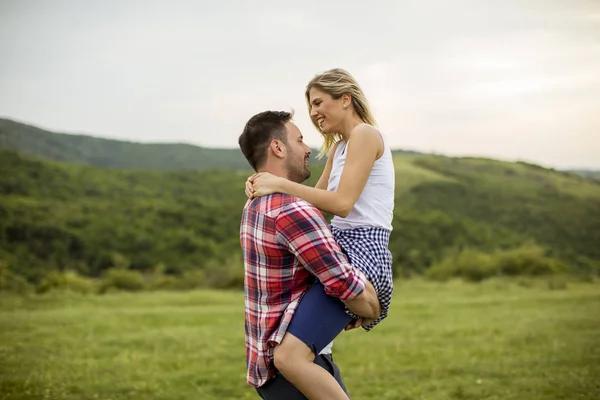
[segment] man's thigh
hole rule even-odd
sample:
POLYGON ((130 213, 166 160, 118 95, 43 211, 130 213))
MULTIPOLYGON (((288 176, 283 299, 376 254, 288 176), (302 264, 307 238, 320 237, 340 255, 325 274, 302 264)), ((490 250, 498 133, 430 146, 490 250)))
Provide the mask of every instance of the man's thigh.
MULTIPOLYGON (((272 377, 269 381, 259 388, 256 389, 261 398, 265 400, 306 400, 306 397, 299 391, 282 375, 277 371, 274 377, 272 377)), ((322 367, 333 376, 347 394, 347 390, 342 380, 339 369, 335 363, 334 363, 331 355, 317 355, 314 362, 322 367)))

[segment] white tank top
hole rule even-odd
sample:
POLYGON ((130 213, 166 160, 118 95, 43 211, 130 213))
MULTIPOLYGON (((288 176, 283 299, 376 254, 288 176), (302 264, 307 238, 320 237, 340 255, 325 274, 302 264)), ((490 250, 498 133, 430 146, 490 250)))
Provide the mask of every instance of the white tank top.
MULTIPOLYGON (((332 225, 341 229, 350 229, 358 227, 372 226, 392 230, 392 224, 394 204, 395 178, 395 171, 391 151, 384 136, 381 135, 384 145, 384 150, 382 156, 376 160, 364 189, 347 217, 334 216, 331 222, 332 225)), ((338 145, 334 155, 332 169, 328 183, 328 190, 337 191, 342 173, 345 165, 347 143, 343 141, 338 145)))

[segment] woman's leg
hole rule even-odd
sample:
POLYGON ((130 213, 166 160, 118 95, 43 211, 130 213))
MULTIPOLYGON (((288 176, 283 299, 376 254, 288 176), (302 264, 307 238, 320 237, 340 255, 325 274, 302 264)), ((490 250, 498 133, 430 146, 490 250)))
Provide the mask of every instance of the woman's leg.
MULTIPOLYGON (((262 386, 256 389, 260 397, 265 400, 279 400, 283 399, 288 400, 306 400, 306 397, 278 371, 277 371, 273 377, 262 386)), ((336 380, 343 389, 347 393, 340 371, 338 367, 333 360, 333 357, 329 354, 325 355, 316 355, 314 363, 327 370, 336 380)))
POLYGON ((341 301, 326 294, 321 283, 317 281, 307 292, 302 299, 282 341, 274 350, 274 362, 276 367, 286 379, 290 382, 310 400, 325 399, 348 399, 347 395, 333 376, 327 371, 313 362, 316 355, 341 332, 346 325, 351 321, 351 317, 346 314, 344 305, 341 301))
POLYGON ((308 400, 348 400, 349 398, 334 377, 326 370, 320 366, 314 363, 315 355, 307 345, 291 334, 286 333, 280 345, 275 348, 274 358, 276 367, 284 377, 296 387, 308 400))

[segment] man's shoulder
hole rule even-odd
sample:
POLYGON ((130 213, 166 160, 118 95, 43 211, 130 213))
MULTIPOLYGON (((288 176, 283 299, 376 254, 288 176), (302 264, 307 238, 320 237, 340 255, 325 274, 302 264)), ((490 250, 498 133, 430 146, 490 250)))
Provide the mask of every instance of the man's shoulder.
POLYGON ((286 214, 304 211, 311 214, 316 212, 320 217, 321 215, 320 211, 312 204, 295 196, 281 193, 276 193, 259 197, 248 201, 245 207, 245 211, 250 211, 259 213, 269 217, 276 218, 283 214, 286 214))

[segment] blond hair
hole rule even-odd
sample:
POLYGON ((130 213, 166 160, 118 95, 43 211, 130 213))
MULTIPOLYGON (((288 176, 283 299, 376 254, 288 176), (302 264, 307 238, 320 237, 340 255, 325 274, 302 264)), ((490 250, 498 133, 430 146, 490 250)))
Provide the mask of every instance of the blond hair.
MULTIPOLYGON (((342 69, 336 68, 324 72, 315 76, 307 85, 305 95, 310 114, 311 107, 309 95, 310 89, 314 87, 328 94, 335 99, 339 99, 342 95, 347 94, 351 96, 351 102, 355 111, 363 122, 375 126, 376 122, 371 111, 367 100, 357 81, 346 71, 342 69)), ((316 121, 311 117, 313 124, 323 137, 324 142, 317 157, 321 158, 327 154, 336 142, 342 140, 342 136, 340 133, 328 134, 324 134, 316 121)))

